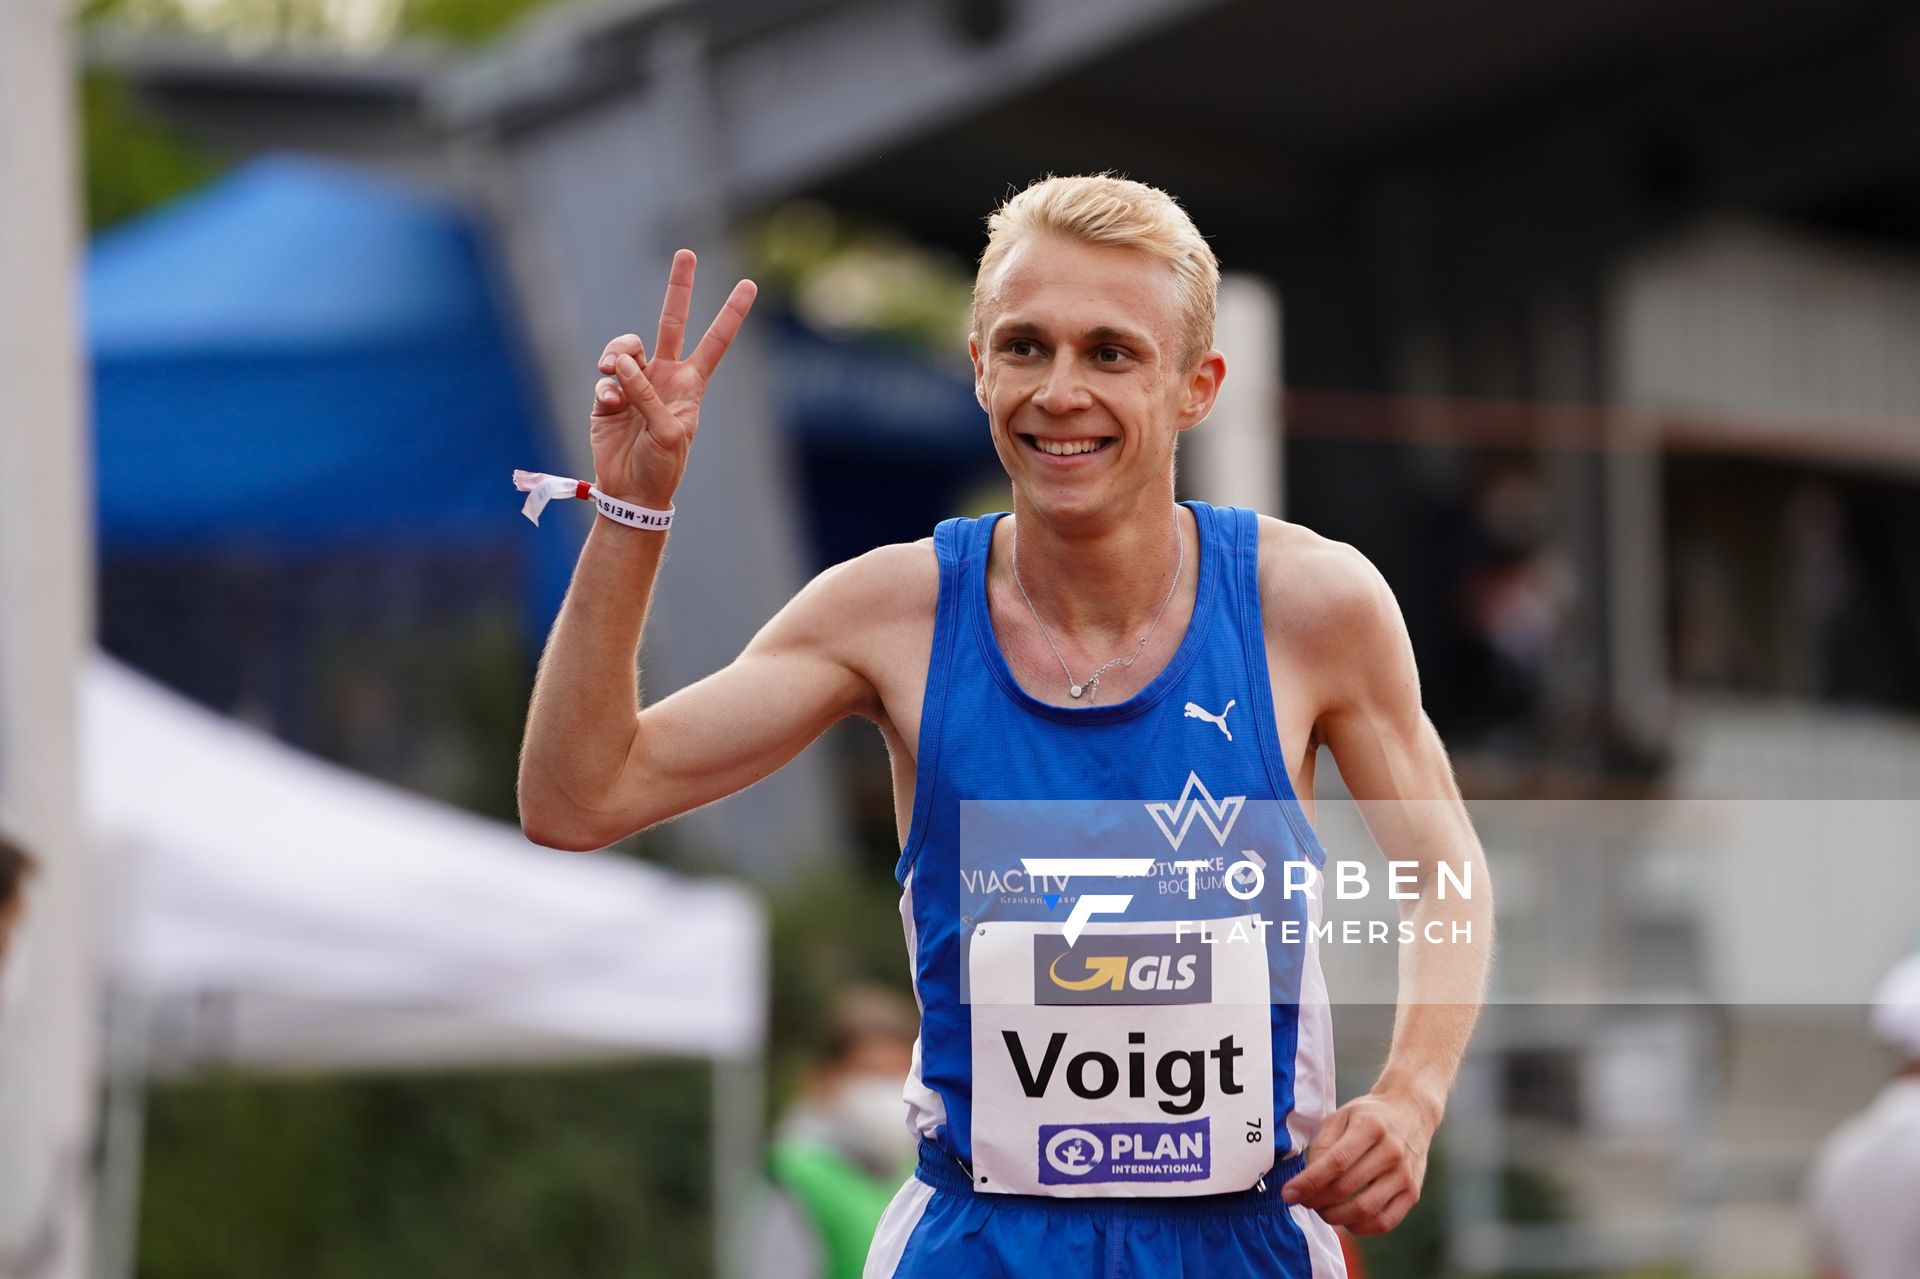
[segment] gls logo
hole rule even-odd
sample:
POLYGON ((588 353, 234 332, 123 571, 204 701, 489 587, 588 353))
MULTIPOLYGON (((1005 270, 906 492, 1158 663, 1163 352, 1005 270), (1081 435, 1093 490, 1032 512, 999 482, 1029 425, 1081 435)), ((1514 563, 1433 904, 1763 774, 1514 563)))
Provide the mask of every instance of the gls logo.
MULTIPOLYGON (((1144 806, 1174 850, 1178 852, 1196 817, 1201 819, 1222 847, 1226 843, 1247 798, 1243 795, 1216 800, 1191 770, 1179 799, 1172 803, 1150 802, 1144 806)), ((1021 858, 1028 874, 1066 880, 1076 877, 1140 878, 1152 872, 1153 858, 1021 858)), ((1081 894, 1061 931, 1069 946, 1076 942, 1093 915, 1122 915, 1132 900, 1132 894, 1081 894)))
POLYGON ((1196 937, 1176 938, 1163 934, 1117 934, 1098 937, 1098 948, 1077 954, 1061 936, 1041 934, 1034 936, 1034 1001, 1036 1005, 1091 1005, 1202 1004, 1211 1002, 1213 949, 1196 937))

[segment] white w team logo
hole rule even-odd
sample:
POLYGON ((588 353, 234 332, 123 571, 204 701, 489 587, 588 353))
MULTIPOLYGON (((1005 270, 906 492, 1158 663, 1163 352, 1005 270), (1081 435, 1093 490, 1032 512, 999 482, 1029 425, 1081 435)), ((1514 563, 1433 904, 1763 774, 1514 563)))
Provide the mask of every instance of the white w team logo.
MULTIPOLYGON (((1144 805, 1176 852, 1180 848, 1196 816, 1205 823, 1220 845, 1225 845, 1247 798, 1243 795, 1216 800, 1191 770, 1179 799, 1172 803, 1154 802, 1144 805)), ((1151 858, 1021 858, 1029 875, 1067 880, 1079 876, 1126 878, 1150 876, 1154 863, 1151 858)), ((1133 899, 1131 894, 1081 894, 1062 931, 1069 947, 1075 944, 1093 915, 1122 915, 1133 899)))
POLYGON ((1230 796, 1216 801, 1194 772, 1190 772, 1179 799, 1172 803, 1154 802, 1144 805, 1175 851, 1179 850, 1196 816, 1204 822, 1219 844, 1225 844, 1246 800, 1246 796, 1230 796))

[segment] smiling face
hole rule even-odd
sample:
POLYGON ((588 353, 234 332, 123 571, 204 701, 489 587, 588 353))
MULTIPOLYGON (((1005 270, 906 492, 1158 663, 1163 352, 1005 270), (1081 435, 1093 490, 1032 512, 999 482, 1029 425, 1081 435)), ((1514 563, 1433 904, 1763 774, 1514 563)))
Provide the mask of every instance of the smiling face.
POLYGON ((1049 516, 1072 519, 1108 512, 1121 519, 1143 500, 1154 505, 1171 500, 1171 469, 1177 433, 1205 419, 1224 375, 1224 361, 1216 351, 1190 355, 1181 322, 1177 284, 1169 263, 1137 249, 1091 245, 1062 235, 1040 232, 1013 245, 983 285, 979 328, 970 341, 978 397, 988 412, 993 443, 1020 497, 1049 516))

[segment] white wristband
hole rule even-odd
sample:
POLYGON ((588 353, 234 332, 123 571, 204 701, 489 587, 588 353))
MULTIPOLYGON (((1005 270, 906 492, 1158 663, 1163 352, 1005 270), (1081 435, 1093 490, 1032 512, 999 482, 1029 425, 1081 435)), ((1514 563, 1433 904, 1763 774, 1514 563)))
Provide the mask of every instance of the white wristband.
POLYGON ((618 523, 645 530, 663 532, 670 528, 676 508, 670 505, 665 511, 642 507, 630 502, 608 496, 588 482, 540 473, 517 470, 512 473, 515 487, 528 495, 522 509, 527 519, 538 525, 540 514, 549 501, 559 498, 592 499, 600 514, 618 523))
POLYGON ((595 488, 589 487, 589 491, 600 514, 618 523, 641 529, 664 532, 670 527, 676 509, 671 505, 664 511, 640 507, 619 499, 612 498, 595 488))

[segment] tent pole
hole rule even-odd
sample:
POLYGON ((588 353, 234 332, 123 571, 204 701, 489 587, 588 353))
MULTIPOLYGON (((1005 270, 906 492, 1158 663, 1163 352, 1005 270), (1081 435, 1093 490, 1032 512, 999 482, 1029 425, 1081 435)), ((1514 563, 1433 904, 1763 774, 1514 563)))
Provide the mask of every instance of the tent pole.
POLYGON ((763 1056, 757 1053, 738 1058, 715 1057, 713 1064, 714 1273, 722 1279, 747 1279, 754 1224, 751 1217, 758 1198, 755 1185, 764 1136, 761 1111, 764 1073, 763 1056))
POLYGON ((90 644, 91 499, 82 433, 82 365, 74 283, 79 275, 81 214, 73 151, 74 83, 68 4, 60 0, 0 3, 0 190, 0 345, 0 471, 11 483, 0 517, 0 698, 0 826, 41 862, 41 873, 28 880, 23 923, 8 964, 29 963, 32 977, 0 1032, 0 1275, 31 1274, 37 1279, 78 1279, 87 1273, 89 1163, 97 1061, 91 866, 80 816, 78 753, 79 675, 90 644))
POLYGON ((102 1158, 95 1230, 94 1279, 132 1279, 136 1272, 139 1213, 143 1165, 146 1091, 148 1084, 148 1050, 151 1040, 151 1007, 141 995, 110 984, 107 993, 107 1075, 102 1122, 102 1158))

